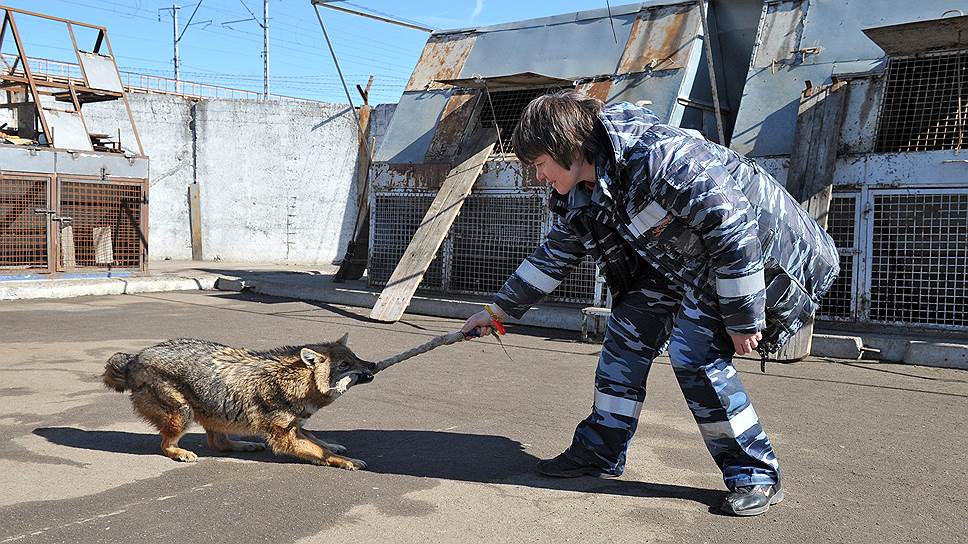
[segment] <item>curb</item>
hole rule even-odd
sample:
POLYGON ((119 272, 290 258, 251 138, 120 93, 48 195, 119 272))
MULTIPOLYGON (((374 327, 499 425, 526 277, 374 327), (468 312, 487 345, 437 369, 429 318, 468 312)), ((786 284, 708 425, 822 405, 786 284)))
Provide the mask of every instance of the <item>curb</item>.
POLYGON ((864 351, 863 340, 857 336, 847 336, 823 334, 819 334, 815 333, 812 338, 810 355, 815 356, 842 359, 856 360, 860 359, 864 351))
POLYGON ((218 276, 214 275, 204 275, 196 277, 186 277, 170 276, 80 279, 42 280, 7 282, 0 282, 0 300, 54 299, 101 295, 113 295, 190 290, 209 290, 214 289, 218 276))
POLYGON ((904 355, 903 362, 905 363, 928 366, 968 370, 968 345, 961 344, 915 341, 910 341, 904 355))

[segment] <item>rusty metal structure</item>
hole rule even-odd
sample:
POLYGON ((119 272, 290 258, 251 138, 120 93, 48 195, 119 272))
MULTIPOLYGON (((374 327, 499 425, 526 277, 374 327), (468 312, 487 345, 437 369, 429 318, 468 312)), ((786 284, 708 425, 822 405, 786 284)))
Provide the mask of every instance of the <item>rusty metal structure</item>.
POLYGON ((0 197, 0 279, 30 277, 35 274, 65 274, 89 272, 144 272, 147 262, 148 164, 105 27, 1 6, 0 47, 6 52, 12 43, 11 55, 3 55, 0 70, 0 197), (76 71, 62 75, 36 73, 25 49, 25 40, 17 22, 32 18, 63 26, 77 60, 76 71), (123 105, 122 125, 103 132, 93 132, 84 117, 82 106, 96 102, 123 105), (79 34, 93 38, 90 44, 82 43, 79 34))
MULTIPOLYGON (((716 100, 727 139, 732 132, 761 12, 761 0, 714 1, 702 6, 696 1, 663 1, 639 3, 484 27, 432 32, 371 165, 369 283, 379 287, 387 282, 459 150, 478 130, 497 128, 501 140, 421 285, 421 290, 490 296, 543 238, 551 225, 547 207, 548 190, 511 154, 510 139, 523 107, 537 95, 564 88, 578 88, 609 103, 624 101, 646 103, 667 123, 700 131, 710 140, 718 141, 716 100), (707 50, 712 52, 716 89, 711 88, 707 50), (704 26, 703 6, 708 14, 704 26)), ((553 300, 578 304, 602 303, 605 298, 602 280, 589 259, 555 291, 553 300)))
POLYGON ((847 83, 843 119, 835 129, 840 131, 833 176, 834 196, 828 217, 828 228, 841 250, 842 275, 822 306, 821 317, 841 329, 882 331, 886 328, 929 330, 961 336, 968 330, 968 176, 968 164, 964 152, 968 142, 968 17, 945 0, 860 2, 852 0, 773 0, 763 3, 757 39, 731 144, 734 149, 751 157, 781 180, 787 176, 801 94, 839 82, 847 83))

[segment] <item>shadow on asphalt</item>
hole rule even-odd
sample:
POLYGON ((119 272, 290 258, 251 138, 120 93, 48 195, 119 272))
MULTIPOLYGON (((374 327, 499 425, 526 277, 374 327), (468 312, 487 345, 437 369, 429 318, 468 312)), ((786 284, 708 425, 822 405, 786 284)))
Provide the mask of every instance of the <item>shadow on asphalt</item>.
MULTIPOLYGON (((707 506, 714 512, 725 496, 725 491, 685 486, 614 479, 606 480, 588 477, 569 479, 546 478, 534 472, 538 458, 526 452, 521 442, 500 436, 417 430, 382 430, 360 429, 347 431, 313 432, 325 440, 345 445, 350 449, 348 455, 366 460, 369 472, 493 484, 509 484, 544 489, 650 498, 669 498, 690 500, 707 506)), ((116 431, 85 430, 69 427, 41 427, 32 432, 57 445, 116 453, 160 456, 159 435, 116 431)), ((212 452, 205 443, 205 436, 200 433, 188 433, 181 439, 180 445, 203 456, 225 456, 212 452)), ((302 461, 265 452, 228 454, 233 457, 276 463, 298 463, 302 461)))

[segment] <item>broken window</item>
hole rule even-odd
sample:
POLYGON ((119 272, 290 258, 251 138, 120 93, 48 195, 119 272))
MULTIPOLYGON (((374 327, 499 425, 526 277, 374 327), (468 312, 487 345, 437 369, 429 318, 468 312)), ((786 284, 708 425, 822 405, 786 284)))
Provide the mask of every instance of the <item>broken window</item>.
POLYGON ((892 58, 888 70, 875 151, 880 152, 907 152, 954 149, 960 149, 968 143, 968 56, 968 50, 913 57, 892 58))
POLYGON ((500 149, 495 148, 495 153, 513 153, 512 137, 513 132, 521 117, 524 108, 534 99, 540 96, 571 87, 546 87, 544 88, 537 88, 500 91, 489 91, 483 98, 483 108, 478 119, 478 127, 493 128, 496 123, 500 136, 500 149))

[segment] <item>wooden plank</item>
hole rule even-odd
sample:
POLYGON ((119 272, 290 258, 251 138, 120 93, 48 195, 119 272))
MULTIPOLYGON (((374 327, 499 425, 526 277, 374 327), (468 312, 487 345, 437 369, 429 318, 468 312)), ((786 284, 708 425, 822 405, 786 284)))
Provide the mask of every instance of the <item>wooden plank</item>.
POLYGON ((73 232, 73 228, 70 224, 60 228, 60 237, 61 261, 63 270, 72 270, 76 268, 75 243, 73 232))
MULTIPOLYGON (((802 99, 800 103, 790 170, 786 189, 826 229, 832 191, 832 183, 845 106, 846 82, 837 82, 832 85, 802 99)), ((772 358, 780 362, 789 362, 801 360, 809 355, 812 345, 813 322, 809 322, 772 358)))
MULTIPOLYGON (((358 193, 357 206, 358 214, 354 229, 353 239, 349 242, 339 269, 332 280, 337 283, 361 278, 366 269, 367 263, 369 228, 368 175, 373 152, 373 144, 369 139, 370 128, 369 121, 372 108, 368 104, 364 104, 359 111, 359 117, 361 130, 358 135, 358 174, 357 181, 358 193)), ((367 92, 372 82, 372 76, 367 86, 367 92)), ((366 92, 360 93, 366 98, 366 92)))
POLYGON ((372 319, 385 322, 396 322, 401 318, 417 288, 462 206, 474 183, 482 171, 484 164, 494 147, 494 142, 492 138, 488 143, 448 172, 437 195, 408 247, 393 273, 370 315, 372 319))
POLYGON ((203 259, 201 226, 200 207, 200 185, 196 182, 189 185, 190 221, 190 228, 192 255, 192 260, 199 261, 203 259))
POLYGON ((95 249, 95 264, 113 265, 114 259, 112 237, 112 228, 108 226, 106 227, 96 227, 92 228, 93 242, 95 249))

